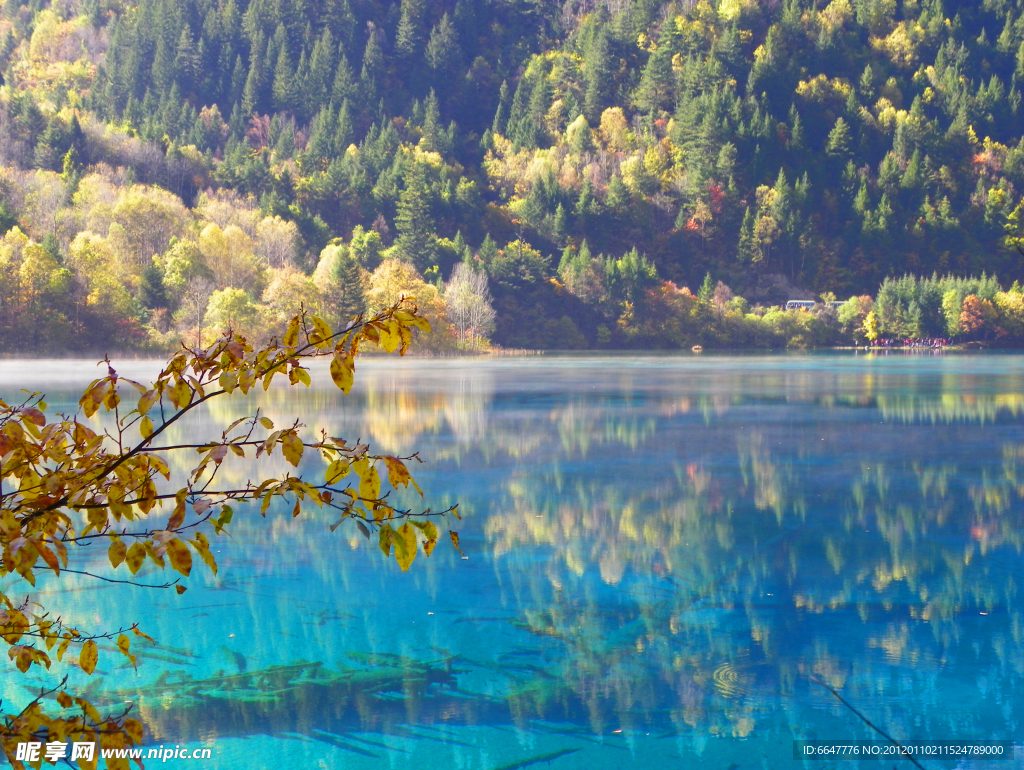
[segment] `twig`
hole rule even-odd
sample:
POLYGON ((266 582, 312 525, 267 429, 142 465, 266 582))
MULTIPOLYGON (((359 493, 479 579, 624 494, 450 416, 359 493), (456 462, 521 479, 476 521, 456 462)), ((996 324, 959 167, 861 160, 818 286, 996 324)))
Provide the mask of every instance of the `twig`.
POLYGON ((875 725, 869 720, 859 711, 839 694, 836 690, 820 679, 812 676, 810 679, 827 690, 846 707, 869 727, 896 746, 900 751, 901 755, 915 765, 920 770, 926 770, 897 740, 875 725))

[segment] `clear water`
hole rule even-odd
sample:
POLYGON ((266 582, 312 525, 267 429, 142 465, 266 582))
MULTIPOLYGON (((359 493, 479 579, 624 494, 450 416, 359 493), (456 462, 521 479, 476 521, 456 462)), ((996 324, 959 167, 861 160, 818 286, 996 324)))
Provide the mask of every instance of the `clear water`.
MULTIPOLYGON (((159 646, 141 645, 138 674, 107 649, 93 678, 71 669, 72 679, 103 701, 136 703, 155 745, 210 746, 209 768, 621 768, 769 768, 794 766, 793 739, 874 740, 880 737, 820 683, 833 687, 873 723, 898 739, 1019 739, 1024 709, 1024 627, 1021 615, 1024 471, 1024 356, 847 355, 366 361, 360 365, 354 395, 342 398, 321 373, 310 390, 273 389, 260 403, 278 424, 298 416, 312 428, 368 441, 379 451, 422 454, 417 477, 435 509, 459 501, 464 559, 444 543, 405 574, 353 529, 328 530, 330 520, 313 511, 293 520, 287 510, 236 515, 231 537, 216 542, 219 576, 195 568, 185 595, 119 587, 72 574, 43 584, 46 602, 82 626, 107 628, 138 620, 159 646)), ((83 363, 0 363, 0 391, 44 389, 59 409, 96 371, 83 363)), ((218 403, 181 435, 226 425, 246 411, 242 401, 218 403)), ((25 699, 25 678, 8 668, 1 689, 7 703, 25 699)), ((143 377, 156 367, 143 363, 123 366, 124 375, 143 377)), ((252 470, 238 465, 226 475, 241 482, 252 470)), ((960 766, 1016 767, 1021 760, 960 766)), ((110 575, 98 551, 92 567, 110 575)), ((808 767, 850 766, 821 760, 808 767)))

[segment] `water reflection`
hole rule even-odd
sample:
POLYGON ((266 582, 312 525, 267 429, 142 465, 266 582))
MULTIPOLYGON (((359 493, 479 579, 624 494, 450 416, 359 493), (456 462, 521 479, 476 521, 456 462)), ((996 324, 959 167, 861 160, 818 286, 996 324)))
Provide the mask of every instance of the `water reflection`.
MULTIPOLYGON (((309 427, 371 440, 382 452, 419 452, 430 461, 419 474, 434 506, 460 500, 470 561, 441 550, 406 576, 381 561, 354 531, 330 536, 317 516, 241 519, 220 576, 188 593, 189 603, 161 596, 166 612, 152 620, 159 641, 181 647, 146 649, 139 679, 128 687, 121 669, 91 683, 97 696, 138 702, 154 742, 294 733, 333 747, 354 763, 381 757, 384 737, 420 741, 428 728, 513 727, 566 751, 580 748, 617 765, 615 735, 651 736, 651 750, 632 744, 630 758, 641 766, 663 745, 712 765, 708 736, 744 739, 771 763, 790 762, 791 738, 874 739, 878 737, 814 680, 835 688, 896 738, 1012 738, 1024 710, 1024 634, 1016 589, 1022 578, 1024 446, 1020 441, 1024 358, 1012 357, 894 360, 815 357, 598 360, 368 362, 352 399, 339 399, 321 377, 307 393, 271 390, 262 407, 277 422, 299 413, 309 427)), ((81 579, 61 582, 75 593, 82 618, 117 622, 142 606, 81 579)), ((459 754, 463 767, 490 767, 472 732, 436 739, 459 754)), ((203 419, 226 425, 244 413, 239 402, 220 402, 203 419)), ((239 462, 225 477, 244 481, 252 470, 239 462)))

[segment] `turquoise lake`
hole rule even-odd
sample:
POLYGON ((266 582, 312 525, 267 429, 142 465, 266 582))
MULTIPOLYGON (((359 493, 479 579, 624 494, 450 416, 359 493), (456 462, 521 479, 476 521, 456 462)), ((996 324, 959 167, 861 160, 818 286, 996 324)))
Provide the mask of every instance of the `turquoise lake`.
MULTIPOLYGON (((158 645, 140 644, 137 674, 107 646, 93 678, 71 668, 71 682, 105 703, 135 703, 151 745, 209 746, 213 760, 156 762, 159 767, 463 770, 665 768, 893 767, 894 762, 794 761, 793 740, 881 740, 878 734, 827 689, 832 687, 873 724, 898 739, 1001 739, 1024 743, 1024 560, 1024 355, 847 354, 629 357, 550 356, 496 359, 361 360, 352 396, 344 397, 319 370, 312 388, 274 388, 257 402, 279 426, 298 418, 311 429, 366 442, 377 452, 421 455, 414 473, 433 509, 460 504, 463 559, 446 541, 404 573, 356 530, 312 509, 293 519, 285 506, 262 519, 255 508, 237 510, 230 537, 216 539, 217 577, 196 563, 185 594, 115 586, 74 574, 39 582, 46 605, 84 628, 111 628, 137 621, 158 645)), ((0 362, 0 395, 12 398, 20 387, 48 392, 51 411, 68 410, 97 370, 90 362, 0 362)), ((253 406, 239 399, 218 402, 178 432, 178 439, 213 436, 253 406)), ((5 661, 4 705, 25 701, 27 680, 5 661)), ((1015 762, 922 761, 924 767, 1024 767, 1020 745, 1015 762)), ((134 361, 117 367, 123 375, 144 380, 160 365, 134 361)), ((104 565, 105 547, 85 559, 100 575, 126 577, 104 565)), ((224 469, 225 478, 244 482, 255 470, 240 462, 224 469)), ((322 480, 323 466, 314 458, 299 469, 322 480)), ((264 469, 275 475, 286 468, 277 454, 264 469)), ((162 582, 164 574, 146 569, 136 579, 162 582)))

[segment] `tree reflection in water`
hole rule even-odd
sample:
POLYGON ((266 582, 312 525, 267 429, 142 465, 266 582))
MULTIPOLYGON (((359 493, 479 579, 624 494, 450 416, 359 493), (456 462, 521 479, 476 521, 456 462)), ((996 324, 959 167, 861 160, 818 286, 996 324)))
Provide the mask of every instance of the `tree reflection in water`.
MULTIPOLYGON (((339 736, 358 729, 398 734, 412 724, 505 724, 582 736, 641 731, 667 736, 812 737, 818 724, 845 724, 844 737, 875 738, 811 677, 835 687, 896 737, 1010 737, 1024 710, 1024 631, 1016 595, 1024 533, 1021 358, 885 361, 845 358, 706 359, 578 359, 372 363, 364 369, 356 400, 342 405, 317 386, 303 395, 267 393, 263 407, 275 421, 299 412, 308 424, 370 439, 382 452, 422 451, 428 497, 438 506, 457 499, 467 516, 463 533, 472 561, 439 551, 397 590, 395 576, 363 553, 363 540, 351 532, 329 540, 316 517, 246 522, 237 536, 239 555, 208 591, 262 631, 245 642, 246 671, 229 655, 215 662, 152 655, 138 686, 103 685, 108 696, 138 700, 155 736, 240 735, 286 730, 354 746, 339 736), (428 633, 410 624, 431 606, 446 625, 428 633)), ((200 620, 194 620, 195 649, 216 650, 224 641, 200 620)), ((90 593, 88 612, 117 614, 113 592, 90 593)), ((220 424, 242 416, 226 409, 208 416, 220 424)), ((244 479, 244 466, 223 470, 244 479)))

